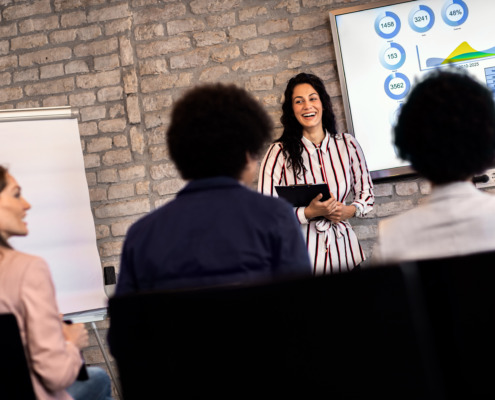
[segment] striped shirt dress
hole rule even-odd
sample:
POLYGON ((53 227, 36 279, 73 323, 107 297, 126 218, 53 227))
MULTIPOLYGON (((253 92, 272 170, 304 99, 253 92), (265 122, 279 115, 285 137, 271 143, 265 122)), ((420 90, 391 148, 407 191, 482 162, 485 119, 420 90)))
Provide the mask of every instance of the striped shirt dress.
MULTIPOLYGON (((356 217, 362 217, 372 209, 374 202, 373 188, 371 179, 362 150, 354 137, 346 133, 332 136, 327 132, 325 138, 319 146, 314 144, 303 136, 301 140, 303 145, 302 157, 305 168, 297 177, 292 168, 288 166, 282 150, 282 144, 278 142, 271 144, 261 164, 257 190, 266 195, 277 196, 275 186, 299 184, 327 183, 330 190, 337 200, 344 204, 350 192, 354 192, 354 198, 351 204, 357 208, 356 217)), ((295 212, 305 238, 314 274, 330 274, 350 271, 364 260, 365 256, 357 237, 350 224, 347 220, 338 223, 334 223, 322 217, 308 221, 304 214, 305 207, 294 207, 295 212)))

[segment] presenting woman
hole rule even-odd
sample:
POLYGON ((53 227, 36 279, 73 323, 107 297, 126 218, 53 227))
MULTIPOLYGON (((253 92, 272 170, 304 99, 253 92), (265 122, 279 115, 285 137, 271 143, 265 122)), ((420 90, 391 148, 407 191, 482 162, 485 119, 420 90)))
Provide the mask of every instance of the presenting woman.
POLYGON ((38 400, 52 399, 101 400, 111 399, 111 391, 110 380, 104 370, 94 367, 86 368, 90 379, 82 381, 75 381, 83 362, 80 353, 82 348, 88 345, 88 334, 83 324, 66 325, 62 323, 56 304, 54 288, 48 266, 41 258, 16 251, 9 245, 8 240, 10 236, 25 236, 28 232, 27 225, 24 219, 31 205, 22 197, 20 187, 14 178, 4 167, 0 166, 0 313, 12 313, 16 316, 35 393, 38 400))
POLYGON ((281 137, 270 146, 261 164, 258 186, 259 191, 268 195, 277 196, 275 186, 283 185, 327 183, 331 194, 330 200, 321 201, 322 194, 317 195, 306 207, 295 207, 295 212, 301 226, 312 262, 314 274, 336 273, 354 270, 365 258, 364 253, 352 228, 347 219, 353 217, 362 217, 371 210, 374 203, 371 180, 362 150, 354 137, 346 133, 337 133, 330 98, 321 79, 311 74, 301 73, 289 80, 285 93, 281 121, 284 129, 281 137), (352 190, 354 197, 350 205, 346 205, 346 198, 352 190))

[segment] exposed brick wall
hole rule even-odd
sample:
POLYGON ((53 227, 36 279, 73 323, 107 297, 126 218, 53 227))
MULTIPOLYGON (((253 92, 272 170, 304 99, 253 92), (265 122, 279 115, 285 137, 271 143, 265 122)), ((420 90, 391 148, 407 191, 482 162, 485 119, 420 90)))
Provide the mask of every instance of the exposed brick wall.
MULTIPOLYGON (((79 128, 100 255, 103 266, 118 265, 123 239, 128 228, 135 220, 168 201, 184 184, 169 158, 165 142, 165 133, 169 122, 171 106, 189 87, 206 82, 232 82, 247 89, 262 102, 276 124, 274 138, 280 134, 281 99, 287 80, 296 73, 303 71, 315 73, 323 79, 332 98, 340 132, 346 128, 328 14, 331 9, 360 4, 367 1, 329 0, 196 0, 188 1, 144 0, 115 1, 109 0, 42 0, 34 1, 0 0, 0 109, 70 105, 79 110, 79 128)), ((376 226, 379 219, 413 207, 429 189, 418 179, 376 185, 377 207, 367 218, 352 221, 368 256, 376 237, 376 226)))

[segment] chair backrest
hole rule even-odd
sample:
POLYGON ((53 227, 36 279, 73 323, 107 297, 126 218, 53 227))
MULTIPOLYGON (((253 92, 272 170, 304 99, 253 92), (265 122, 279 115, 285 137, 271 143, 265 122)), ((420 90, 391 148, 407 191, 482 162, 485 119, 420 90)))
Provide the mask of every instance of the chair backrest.
POLYGON ((0 359, 0 397, 5 399, 36 400, 34 393, 29 371, 15 315, 9 314, 0 314, 0 343, 2 347, 0 359))
POLYGON ((309 398, 324 395, 333 398, 368 398, 378 396, 382 398, 427 399, 429 394, 413 320, 410 316, 408 299, 401 270, 397 268, 380 268, 361 272, 252 286, 192 291, 143 293, 111 298, 109 304, 110 322, 109 342, 119 370, 125 400, 166 396, 187 398, 196 395, 226 397, 271 395, 309 398))

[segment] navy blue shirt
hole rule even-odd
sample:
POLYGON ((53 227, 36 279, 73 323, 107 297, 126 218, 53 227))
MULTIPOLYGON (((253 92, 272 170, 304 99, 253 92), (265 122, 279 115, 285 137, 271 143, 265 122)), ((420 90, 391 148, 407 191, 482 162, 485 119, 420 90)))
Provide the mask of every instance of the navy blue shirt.
POLYGON ((245 187, 233 178, 216 177, 191 181, 180 191, 175 199, 136 222, 129 230, 124 245, 116 295, 145 290, 205 287, 229 284, 258 282, 288 275, 311 275, 308 252, 292 207, 283 200, 262 195, 245 187))

